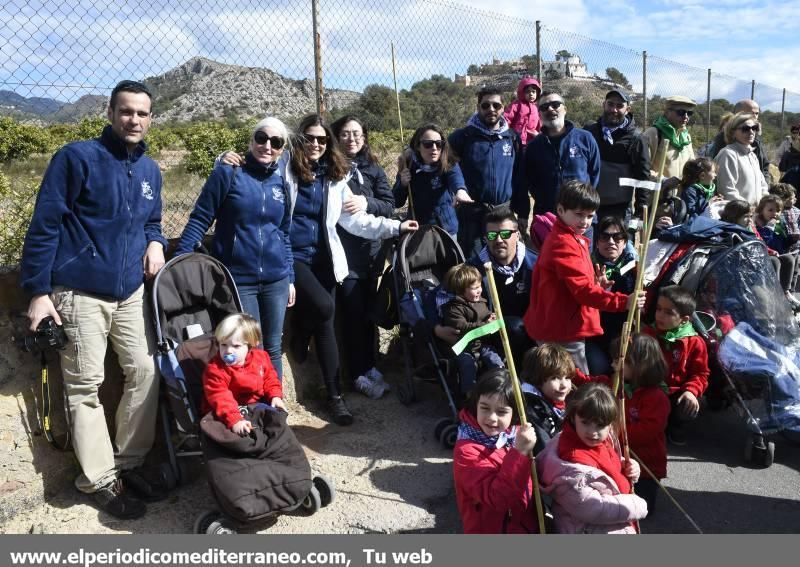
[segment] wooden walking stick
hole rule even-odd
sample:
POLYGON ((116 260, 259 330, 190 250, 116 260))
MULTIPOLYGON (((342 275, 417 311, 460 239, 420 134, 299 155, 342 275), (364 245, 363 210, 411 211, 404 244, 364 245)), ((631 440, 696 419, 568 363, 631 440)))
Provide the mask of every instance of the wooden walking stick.
MULTIPOLYGON (((511 349, 506 327, 504 323, 500 325, 500 333, 509 372, 511 376, 512 388, 520 420, 521 426, 527 425, 524 403, 511 349)), ((532 463, 531 472, 532 484, 540 532, 543 536, 546 532, 544 521, 544 514, 535 459, 531 454, 532 463)), ((491 297, 498 320, 503 321, 502 311, 495 281, 491 262, 485 262, 484 267, 487 276, 491 297)))
POLYGON ((396 97, 396 101, 398 116, 399 125, 400 131, 401 141, 404 145, 404 137, 399 97, 399 92, 397 86, 396 74, 395 55, 394 45, 391 41, 392 67, 393 72, 394 88, 396 97))

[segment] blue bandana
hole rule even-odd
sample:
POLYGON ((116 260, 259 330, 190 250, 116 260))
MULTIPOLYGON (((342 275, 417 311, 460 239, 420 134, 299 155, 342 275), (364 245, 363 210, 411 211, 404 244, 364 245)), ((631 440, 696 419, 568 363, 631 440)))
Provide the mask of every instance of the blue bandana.
POLYGON ((489 136, 494 136, 499 135, 505 132, 509 129, 507 122, 503 116, 501 115, 498 120, 498 129, 490 129, 486 127, 480 119, 478 114, 476 111, 469 119, 467 123, 468 126, 472 126, 478 129, 485 134, 489 136))
POLYGON ((613 127, 609 127, 604 124, 601 118, 601 123, 603 135, 605 141, 612 145, 614 144, 613 133, 619 129, 627 126, 630 120, 630 116, 626 116, 622 123, 617 126, 613 127))
POLYGON ((476 428, 464 422, 460 422, 458 430, 458 440, 466 439, 471 440, 487 447, 499 449, 507 446, 512 447, 515 439, 517 431, 517 426, 513 426, 507 431, 501 433, 495 436, 487 436, 480 428, 476 428))
POLYGON ((504 284, 509 285, 525 259, 525 245, 520 241, 518 241, 516 253, 510 265, 501 265, 495 262, 489 253, 488 246, 484 246, 479 252, 479 258, 483 264, 491 260, 492 264, 493 270, 506 278, 504 284))

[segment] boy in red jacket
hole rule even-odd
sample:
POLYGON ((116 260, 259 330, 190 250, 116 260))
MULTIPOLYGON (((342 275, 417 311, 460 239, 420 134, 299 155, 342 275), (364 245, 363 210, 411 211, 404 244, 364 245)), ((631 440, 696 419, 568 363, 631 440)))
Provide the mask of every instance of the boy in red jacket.
POLYGON ((207 366, 203 376, 203 386, 207 407, 204 411, 212 410, 215 417, 235 433, 241 436, 249 435, 254 425, 240 414, 240 406, 265 401, 274 408, 286 411, 286 407, 282 399, 282 385, 266 351, 254 348, 261 342, 261 334, 258 322, 250 315, 240 313, 231 315, 221 321, 214 333, 220 350, 207 366))
POLYGON ((644 304, 644 292, 637 298, 634 293, 627 295, 606 290, 610 283, 592 264, 589 247, 589 239, 584 236, 591 223, 600 201, 598 193, 590 184, 574 180, 563 183, 559 191, 556 210, 558 217, 542 248, 532 276, 530 303, 524 317, 525 328, 529 336, 538 343, 550 342, 559 344, 569 352, 582 372, 589 374, 585 351, 585 338, 603 334, 599 314, 599 310, 617 312, 627 310, 633 301, 640 309, 644 304))
POLYGON ((695 300, 691 293, 677 285, 660 288, 655 315, 655 328, 647 327, 643 331, 657 338, 669 368, 667 383, 672 410, 667 431, 668 440, 676 445, 686 445, 686 439, 683 426, 685 422, 696 418, 700 408, 699 399, 707 388, 710 374, 706 344, 694 329, 690 321, 691 316, 695 310, 695 300))

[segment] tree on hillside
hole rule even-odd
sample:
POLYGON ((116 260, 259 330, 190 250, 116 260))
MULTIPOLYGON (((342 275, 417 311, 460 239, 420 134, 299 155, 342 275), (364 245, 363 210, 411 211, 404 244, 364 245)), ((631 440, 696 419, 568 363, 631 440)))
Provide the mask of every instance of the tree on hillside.
POLYGON ((535 75, 538 69, 538 56, 535 54, 531 55, 523 55, 520 59, 521 63, 526 67, 530 75, 535 75))
POLYGON ((623 73, 614 67, 610 67, 606 69, 606 74, 609 79, 615 83, 624 87, 627 89, 631 89, 633 88, 631 84, 623 73))
POLYGON ((475 75, 479 74, 480 70, 478 66, 475 64, 470 64, 467 70, 467 74, 471 75, 475 75))
POLYGON ((563 78, 562 74, 557 70, 553 68, 548 68, 544 73, 544 79, 548 81, 552 81, 559 80, 563 78))
POLYGON ((565 59, 568 58, 572 57, 572 54, 568 51, 564 49, 560 49, 556 54, 556 58, 560 57, 565 59))

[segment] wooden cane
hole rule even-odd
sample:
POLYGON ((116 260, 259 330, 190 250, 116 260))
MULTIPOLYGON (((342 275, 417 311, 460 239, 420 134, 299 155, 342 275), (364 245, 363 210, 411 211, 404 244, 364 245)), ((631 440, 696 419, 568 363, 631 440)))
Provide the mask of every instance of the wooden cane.
POLYGON ((404 135, 403 128, 401 111, 400 107, 399 92, 397 86, 396 73, 395 54, 394 45, 392 41, 391 44, 392 68, 393 72, 394 88, 396 97, 396 101, 401 140, 401 143, 404 144, 404 135))
MULTIPOLYGON (((524 403, 507 332, 505 324, 500 326, 500 333, 509 372, 511 376, 512 389, 520 420, 521 426, 528 425, 524 403)), ((543 536, 546 532, 542 502, 535 459, 531 453, 531 475, 535 502, 540 532, 543 536)), ((483 265, 486 272, 495 313, 498 319, 503 319, 500 303, 491 262, 487 262, 483 265)))

